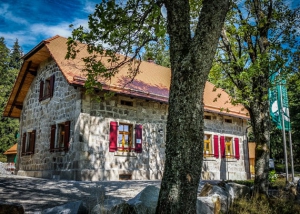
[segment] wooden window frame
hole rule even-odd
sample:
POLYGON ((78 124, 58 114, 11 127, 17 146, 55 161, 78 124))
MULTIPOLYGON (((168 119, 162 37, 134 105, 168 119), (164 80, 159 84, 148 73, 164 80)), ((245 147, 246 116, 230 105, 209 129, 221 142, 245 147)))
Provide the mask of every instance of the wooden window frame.
POLYGON ((233 146, 233 137, 225 136, 225 157, 228 158, 234 158, 235 156, 233 146))
POLYGON ((22 148, 21 155, 24 156, 30 155, 34 154, 35 147, 36 131, 37 130, 32 130, 23 133, 22 144, 22 148))
POLYGON ((203 152, 203 156, 206 157, 214 157, 213 149, 212 140, 213 135, 211 134, 204 134, 204 138, 203 143, 204 141, 203 152))
POLYGON ((135 146, 133 136, 133 124, 125 123, 121 123, 120 121, 118 128, 118 134, 117 138, 118 140, 117 147, 117 151, 124 152, 130 152, 135 151, 135 146), (128 136, 128 144, 127 142, 126 144, 125 137, 128 136), (128 127, 128 131, 124 130, 125 125, 126 126, 128 127), (122 135, 122 139, 120 139, 120 135, 122 135), (123 126, 123 130, 119 130, 122 128, 123 126), (125 145, 127 144, 127 146, 125 145))
POLYGON ((70 132, 70 121, 66 121, 64 122, 58 123, 51 126, 50 139, 50 152, 59 152, 63 151, 67 152, 69 150, 70 132))
POLYGON ((46 99, 51 98, 53 97, 54 87, 55 75, 53 75, 49 77, 44 80, 43 79, 40 83, 40 90, 39 101, 42 101, 46 99))

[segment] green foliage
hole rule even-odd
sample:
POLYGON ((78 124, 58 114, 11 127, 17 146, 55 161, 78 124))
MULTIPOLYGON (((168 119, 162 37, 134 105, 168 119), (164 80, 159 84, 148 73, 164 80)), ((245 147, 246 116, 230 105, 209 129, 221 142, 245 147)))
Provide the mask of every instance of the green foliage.
MULTIPOLYGON (((0 153, 5 152, 11 146, 16 143, 16 138, 19 128, 19 123, 17 119, 5 118, 1 115, 3 115, 4 108, 10 95, 11 90, 13 86, 18 70, 17 69, 19 65, 12 60, 12 58, 16 57, 17 50, 13 50, 11 54, 10 51, 5 44, 4 38, 0 38, 0 72, 1 76, 0 89, 0 153)), ((16 42, 14 47, 16 48, 19 47, 16 42)))
POLYGON ((275 170, 271 170, 270 172, 269 170, 269 182, 272 183, 273 183, 277 180, 278 176, 278 175, 275 170))
MULTIPOLYGON (((125 2, 112 0, 108 0, 96 5, 95 12, 89 16, 89 30, 86 31, 82 26, 73 30, 72 37, 68 37, 68 52, 66 58, 75 58, 82 47, 78 47, 77 41, 86 44, 88 50, 91 55, 83 59, 86 66, 83 72, 87 73, 87 80, 85 86, 88 92, 92 92, 94 87, 101 89, 101 83, 96 80, 108 80, 118 72, 118 69, 125 65, 129 66, 128 78, 128 82, 134 78, 139 71, 140 62, 142 58, 142 53, 147 44, 155 44, 158 40, 162 41, 165 37, 166 33, 166 21, 161 12, 162 2, 141 0, 143 1, 130 0, 125 2), (96 54, 103 56, 101 57, 96 57, 96 54)), ((151 45, 149 45, 149 50, 151 45)))

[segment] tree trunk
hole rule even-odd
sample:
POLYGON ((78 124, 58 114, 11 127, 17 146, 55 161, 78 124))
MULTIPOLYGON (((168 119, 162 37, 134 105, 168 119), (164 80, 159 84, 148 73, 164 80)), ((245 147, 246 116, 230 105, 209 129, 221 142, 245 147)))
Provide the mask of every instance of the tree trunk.
POLYGON ((202 168, 203 146, 204 131, 203 130, 203 95, 205 84, 210 70, 220 34, 229 5, 229 1, 219 0, 210 1, 206 0, 203 1, 203 7, 199 19, 199 24, 193 38, 191 38, 190 28, 189 1, 185 0, 172 0, 165 3, 167 10, 168 32, 170 36, 170 47, 171 69, 172 74, 171 81, 169 101, 169 110, 167 126, 166 156, 166 160, 157 209, 157 213, 196 213, 196 208, 197 192, 202 168))
POLYGON ((254 190, 254 194, 268 194, 268 189, 269 159, 270 152, 269 139, 269 123, 270 121, 268 111, 269 113, 269 109, 268 100, 266 100, 262 106, 259 102, 251 102, 250 105, 251 110, 250 111, 251 123, 253 130, 254 137, 256 142, 255 165, 255 173, 254 190), (263 111, 266 114, 262 114, 263 111))

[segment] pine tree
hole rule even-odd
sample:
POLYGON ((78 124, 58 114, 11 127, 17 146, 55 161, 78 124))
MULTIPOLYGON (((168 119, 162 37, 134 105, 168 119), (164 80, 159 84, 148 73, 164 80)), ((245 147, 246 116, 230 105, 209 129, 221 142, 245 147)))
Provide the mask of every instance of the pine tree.
POLYGON ((18 42, 18 39, 16 39, 16 40, 13 47, 11 51, 10 58, 9 67, 12 68, 16 69, 20 69, 21 65, 22 65, 22 61, 21 59, 22 55, 22 51, 21 47, 18 42))
MULTIPOLYGON (((1 154, 14 144, 16 143, 16 138, 18 131, 19 127, 19 123, 17 119, 7 118, 3 117, 3 112, 6 104, 9 98, 11 90, 13 86, 19 67, 12 59, 11 61, 10 50, 6 46, 5 41, 3 37, 0 37, 0 73, 1 77, 0 88, 0 154, 1 154), (15 65, 17 67, 11 67, 15 65)), ((16 42, 14 47, 20 48, 17 42, 16 42)))

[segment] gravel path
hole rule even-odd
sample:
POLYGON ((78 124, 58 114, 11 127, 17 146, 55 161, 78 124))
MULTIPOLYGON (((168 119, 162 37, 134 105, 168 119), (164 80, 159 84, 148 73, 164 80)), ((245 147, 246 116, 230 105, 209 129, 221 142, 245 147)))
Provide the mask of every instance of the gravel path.
POLYGON ((59 180, 51 180, 20 176, 12 175, 0 175, 0 201, 19 203, 23 205, 26 213, 39 213, 44 209, 62 205, 68 202, 80 200, 84 201, 86 204, 88 209, 90 210, 97 204, 108 198, 115 198, 127 200, 135 196, 148 185, 153 185, 160 187, 160 181, 103 181, 91 182, 59 180))

